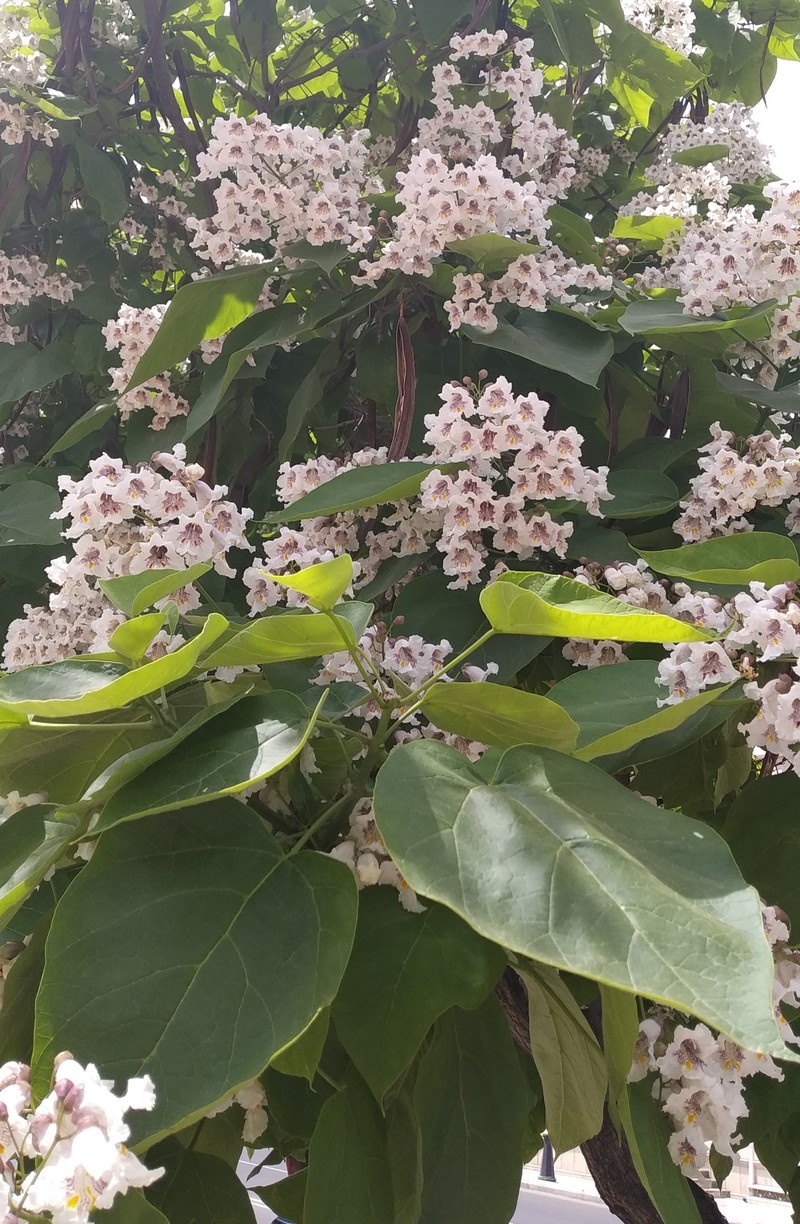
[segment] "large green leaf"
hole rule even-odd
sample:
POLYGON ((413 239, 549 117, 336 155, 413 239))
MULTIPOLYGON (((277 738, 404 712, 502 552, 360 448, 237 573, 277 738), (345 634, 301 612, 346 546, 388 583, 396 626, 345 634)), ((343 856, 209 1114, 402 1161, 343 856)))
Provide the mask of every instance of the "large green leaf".
POLYGON ((398 461, 356 468, 340 473, 297 500, 283 510, 265 516, 268 521, 277 524, 330 515, 350 510, 405 500, 417 494, 424 479, 433 471, 453 472, 459 465, 451 463, 438 465, 416 461, 402 462, 398 461))
POLYGON ((505 1017, 497 1000, 491 995, 479 1009, 466 1012, 456 1007, 437 1022, 431 1043, 420 1063, 414 1094, 422 1141, 423 1181, 419 1224, 508 1224, 516 1206, 521 1173, 523 1132, 525 1121, 525 1093, 516 1052, 505 1017))
POLYGON ((545 1103, 547 1130, 557 1153, 568 1152, 596 1134, 602 1125, 608 1080, 603 1052, 572 994, 554 969, 532 964, 520 971, 528 991, 531 1049, 542 1083, 545 1103))
POLYGON ((72 804, 79 800, 95 777, 120 757, 162 735, 164 731, 148 718, 143 718, 140 728, 133 724, 117 727, 108 725, 96 727, 91 723, 77 723, 73 726, 35 727, 27 724, 0 729, 0 793, 6 794, 15 789, 22 794, 35 793, 39 786, 54 804, 72 804))
POLYGON ((570 578, 535 572, 525 573, 506 572, 482 591, 480 598, 481 607, 494 630, 501 633, 530 634, 583 639, 660 643, 710 640, 715 635, 667 616, 635 607, 570 578))
POLYGON ((459 21, 472 11, 471 0, 412 0, 411 6, 419 24, 421 33, 431 47, 439 46, 453 30, 459 21))
POLYGON ((628 306, 619 319, 620 327, 634 335, 652 336, 661 347, 680 352, 708 352, 711 356, 720 355, 743 338, 755 340, 768 334, 775 303, 769 302, 743 313, 729 317, 701 316, 684 313, 683 305, 672 298, 660 297, 654 299, 635 302, 628 306))
POLYGON ((385 889, 368 889, 361 893, 359 919, 352 955, 332 1011, 337 1033, 361 1074, 381 1105, 386 1092, 408 1067, 434 1020, 454 1005, 469 1009, 480 1005, 505 967, 505 956, 497 946, 481 938, 450 911, 438 905, 429 906, 422 915, 409 915, 385 889))
POLYGON ((734 857, 746 878, 769 904, 777 905, 785 911, 790 920, 794 942, 800 932, 800 823, 797 818, 800 807, 800 781, 794 771, 758 780, 745 787, 731 805, 723 831, 734 857))
POLYGON ((743 586, 758 581, 770 586, 780 583, 800 580, 800 568, 796 546, 790 538, 767 532, 747 532, 685 545, 678 548, 655 551, 638 550, 640 555, 656 573, 686 578, 690 580, 715 584, 734 584, 743 586))
MULTIPOLYGON (((148 1156, 147 1164, 160 1163, 166 1173, 148 1189, 148 1196, 157 1210, 155 1219, 143 1215, 141 1224, 157 1224, 159 1211, 170 1224, 255 1224, 255 1215, 247 1190, 234 1169, 220 1157, 185 1147, 174 1138, 158 1145, 148 1156)), ((139 1224, 134 1217, 121 1219, 119 1224, 139 1224)))
POLYGON ((514 354, 536 364, 568 375, 579 382, 594 387, 613 353, 613 341, 609 334, 594 328, 576 316, 554 312, 521 311, 514 325, 502 319, 492 333, 467 325, 462 326, 461 330, 476 346, 492 348, 514 354))
POLYGON ((643 127, 651 123, 651 108, 655 102, 667 110, 677 98, 688 93, 693 85, 702 78, 702 70, 686 58, 657 39, 646 34, 630 23, 615 26, 609 40, 609 63, 607 71, 608 87, 621 104, 643 127))
POLYGON ((523 746, 506 751, 489 781, 456 750, 440 743, 419 741, 394 750, 378 774, 374 796, 376 819, 388 850, 413 889, 454 909, 483 935, 523 955, 648 996, 697 1015, 750 1048, 784 1052, 771 1007, 772 960, 762 931, 757 894, 745 885, 724 842, 706 825, 651 805, 595 767, 547 749, 523 746))
POLYGON ((440 728, 469 739, 504 748, 524 743, 542 744, 569 753, 576 745, 578 727, 565 709, 547 698, 500 684, 438 683, 426 693, 422 708, 427 717, 440 728))
POLYGON ((627 1092, 627 1080, 633 1064, 635 1045, 639 1030, 639 1014, 636 996, 601 983, 600 989, 602 1030, 602 1043, 608 1078, 608 1107, 611 1118, 618 1131, 621 1125, 621 1101, 627 1092))
POLYGON ((30 393, 40 390, 59 380, 74 370, 74 354, 71 346, 62 341, 56 341, 40 349, 28 344, 10 346, 9 365, 4 362, 0 365, 0 404, 14 403, 30 393))
POLYGON ((224 795, 233 795, 276 773, 297 756, 306 743, 316 721, 316 711, 312 714, 297 695, 276 691, 243 699, 219 721, 213 718, 117 791, 105 806, 92 832, 93 836, 134 817, 202 804, 224 795))
POLYGON ((385 1224, 393 1218, 393 1197, 383 1123, 379 1110, 366 1089, 360 1085, 347 1085, 324 1104, 310 1144, 308 1177, 304 1202, 303 1224, 385 1224))
POLYGON ((223 799, 191 811, 151 817, 121 826, 102 838, 92 859, 73 881, 57 907, 47 945, 47 962, 37 1002, 34 1083, 45 1091, 56 1052, 67 1047, 80 1059, 93 1060, 113 1079, 148 1072, 158 1087, 156 1110, 136 1118, 137 1140, 153 1140, 197 1119, 263 1070, 272 1057, 299 1035, 335 995, 351 949, 356 919, 356 889, 349 869, 326 856, 306 851, 286 859, 258 816, 234 799, 223 799))
POLYGON ((223 272, 183 285, 172 299, 153 340, 137 364, 125 389, 129 391, 181 362, 204 340, 215 339, 229 331, 254 312, 269 271, 268 264, 256 264, 223 272))
POLYGON ((109 662, 92 662, 90 656, 22 669, 0 678, 0 709, 53 719, 91 714, 123 707, 184 677, 191 671, 200 656, 227 628, 227 620, 213 612, 205 621, 201 632, 182 647, 140 667, 128 670, 123 665, 109 662))
POLYGON ((69 845, 84 829, 88 818, 60 811, 53 805, 41 804, 21 809, 0 824, 0 924, 4 925, 35 888, 39 885, 47 873, 66 852, 69 845))
POLYGON ((675 152, 671 154, 671 160, 677 164, 698 167, 727 158, 730 153, 730 146, 723 143, 710 143, 703 145, 698 145, 675 152))
POLYGON ((210 563, 198 563, 183 570, 147 570, 137 574, 125 575, 116 578, 100 580, 99 584, 103 592, 114 605, 130 617, 135 617, 165 598, 202 577, 211 569, 210 563))
POLYGON ((550 690, 550 700, 564 707, 580 728, 576 755, 586 761, 627 752, 626 763, 633 764, 671 753, 727 719, 742 699, 740 689, 732 690, 730 685, 714 687, 684 701, 659 707, 659 700, 663 701, 666 690, 657 684, 658 662, 651 660, 632 660, 607 668, 575 670, 550 690), (667 734, 681 730, 680 738, 667 734))
POLYGON ((341 614, 331 617, 321 613, 284 613, 259 619, 237 632, 203 661, 210 668, 284 662, 315 657, 340 651, 350 645, 355 645, 356 636, 350 623, 341 614))

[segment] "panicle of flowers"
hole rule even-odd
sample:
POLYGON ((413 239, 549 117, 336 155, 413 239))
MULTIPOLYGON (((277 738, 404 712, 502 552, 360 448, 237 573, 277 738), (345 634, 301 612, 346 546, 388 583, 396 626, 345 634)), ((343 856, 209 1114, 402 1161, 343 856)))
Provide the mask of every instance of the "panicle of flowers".
POLYGON ((511 264, 505 276, 492 283, 490 298, 477 277, 457 279, 453 299, 445 305, 453 331, 464 322, 491 332, 497 325, 493 304, 504 300, 543 311, 548 300, 574 303, 584 291, 611 288, 611 280, 592 265, 579 265, 548 242, 546 211, 554 200, 565 195, 571 184, 576 143, 545 112, 537 113, 531 100, 542 92, 543 75, 533 67, 531 40, 508 41, 505 33, 454 36, 449 62, 434 67, 434 114, 420 121, 416 147, 405 170, 398 172, 400 213, 383 223, 392 230, 373 258, 362 261, 359 283, 376 283, 389 270, 430 276, 434 262, 451 243, 481 234, 498 233, 531 241, 545 248, 542 252, 525 253, 511 264), (457 63, 476 56, 487 61, 475 86, 465 81, 457 63), (495 94, 506 95, 501 118, 485 99, 495 94), (469 90, 480 93, 468 102, 456 102, 455 97, 469 90))
POLYGON ((27 306, 38 297, 46 297, 63 304, 70 302, 79 285, 62 272, 49 270, 47 264, 36 255, 30 252, 10 254, 0 250, 0 343, 13 344, 25 339, 25 330, 13 324, 13 310, 27 306))
MULTIPOLYGON (((712 1145, 720 1155, 733 1157, 741 1138, 737 1133, 740 1121, 748 1115, 745 1080, 759 1073, 781 1081, 784 1074, 768 1054, 746 1050, 725 1035, 716 1035, 704 1024, 684 1025, 662 1010, 656 1010, 641 1023, 628 1080, 634 1082, 656 1073, 656 1095, 674 1128, 668 1144, 671 1158, 687 1177, 694 1177, 707 1162, 708 1149, 712 1145)), ((775 969, 773 996, 776 1015, 785 1041, 798 1042, 780 1008, 784 1002, 796 1008, 800 1002, 800 967, 797 954, 788 946, 789 930, 784 915, 773 907, 761 905, 765 933, 772 948, 775 969)))
POLYGON ((146 407, 153 410, 152 429, 163 430, 174 417, 188 414, 189 403, 172 389, 169 371, 154 376, 130 391, 124 392, 140 358, 155 338, 167 308, 167 304, 158 304, 152 307, 137 308, 123 304, 117 316, 106 324, 102 330, 108 351, 118 350, 122 363, 111 371, 111 382, 114 390, 121 392, 118 403, 121 419, 126 420, 134 412, 146 407))
POLYGON ((127 0, 103 0, 103 4, 95 6, 92 22, 92 32, 95 38, 107 45, 113 46, 122 50, 131 50, 140 44, 139 23, 127 0))
POLYGON ((93 1064, 83 1066, 66 1053, 56 1057, 51 1091, 35 1108, 32 1099, 29 1066, 18 1062, 7 1062, 0 1067, 0 1211, 4 1219, 15 1220, 26 1212, 36 1217, 49 1216, 55 1224, 86 1224, 92 1212, 109 1208, 117 1197, 132 1188, 145 1188, 163 1175, 163 1168, 149 1169, 125 1146, 131 1132, 124 1116, 131 1110, 151 1110, 155 1104, 154 1085, 148 1076, 130 1079, 122 1095, 115 1094, 113 1081, 103 1080, 93 1064))
MULTIPOLYGON (((46 572, 55 589, 46 607, 25 607, 26 616, 11 623, 4 648, 4 665, 9 671, 105 647, 111 634, 126 618, 104 596, 97 580, 161 569, 184 569, 200 562, 211 562, 218 573, 234 576, 225 556, 229 548, 248 548, 243 531, 252 512, 238 510, 232 502, 225 500, 226 486, 209 487, 198 464, 187 464, 184 446, 176 446, 172 452, 154 455, 152 465, 134 469, 105 454, 91 462, 88 475, 77 481, 65 476, 59 478, 63 507, 53 516, 68 520, 64 538, 73 543, 73 554, 55 559, 46 572)), ((197 607, 200 601, 196 590, 188 585, 169 597, 185 612, 197 607)), ((153 654, 161 653, 181 640, 161 635, 154 641, 153 654)))
POLYGON ((216 209, 208 219, 189 218, 186 225, 195 232, 191 242, 196 251, 218 268, 237 261, 237 254, 250 243, 269 244, 279 258, 286 247, 302 239, 316 246, 331 242, 343 242, 352 250, 363 250, 372 237, 366 195, 383 187, 372 180, 367 169, 366 132, 353 130, 328 136, 314 128, 274 123, 266 114, 259 114, 247 119, 234 116, 216 118, 207 150, 198 157, 198 180, 220 180, 214 190, 216 209))
POLYGON ((374 819, 373 805, 371 799, 362 799, 354 807, 349 818, 349 833, 331 851, 331 856, 344 863, 352 870, 359 888, 386 884, 397 889, 399 901, 405 909, 419 914, 425 909, 394 863, 387 851, 374 819))
POLYGON ((622 7, 626 20, 639 29, 683 55, 687 56, 692 53, 694 42, 695 20, 691 5, 685 0, 622 0, 622 7))
POLYGON ((0 98, 0 141, 8 145, 20 145, 27 136, 48 146, 52 145, 57 135, 56 129, 44 119, 40 113, 0 98))
POLYGON ((716 422, 711 428, 711 441, 700 447, 699 474, 690 481, 690 497, 680 502, 682 512, 672 527, 687 543, 752 530, 752 524, 744 517, 760 506, 777 507, 787 503, 786 525, 790 533, 800 532, 800 454, 787 437, 768 432, 739 439, 716 422))
POLYGON ((0 12, 0 87, 29 88, 40 83, 45 74, 46 58, 39 48, 40 39, 30 27, 28 7, 13 0, 6 0, 0 12))

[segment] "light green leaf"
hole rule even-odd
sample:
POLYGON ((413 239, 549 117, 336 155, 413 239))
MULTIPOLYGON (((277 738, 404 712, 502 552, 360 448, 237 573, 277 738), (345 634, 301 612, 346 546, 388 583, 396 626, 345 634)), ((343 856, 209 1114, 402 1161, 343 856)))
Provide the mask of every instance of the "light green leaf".
POLYGON ((637 550, 650 567, 658 573, 714 584, 734 584, 745 587, 752 582, 762 582, 769 586, 800 579, 800 568, 796 546, 790 538, 767 532, 746 532, 685 545, 678 548, 656 551, 637 550))
POLYGON ((104 593, 111 602, 128 616, 133 617, 137 616, 156 603, 205 575, 211 568, 210 563, 198 563, 183 570, 150 570, 110 579, 100 579, 99 584, 104 593))
POLYGON ((422 709, 428 718, 441 729, 469 739, 504 748, 524 743, 542 744, 565 752, 571 752, 577 741, 578 726, 561 706, 544 697, 500 684, 470 683, 440 683, 433 686, 425 696, 422 709))
POLYGON ((689 166, 698 167, 727 158, 730 153, 730 147, 723 143, 710 144, 695 146, 678 151, 671 154, 671 160, 677 164, 689 166))
POLYGON ((514 324, 501 320, 494 332, 486 332, 464 324, 460 330, 477 346, 494 348, 520 356, 538 365, 565 373, 577 381, 594 387, 613 353, 613 341, 610 335, 593 327, 576 316, 554 312, 521 311, 514 324))
MULTIPOLYGON (((143 1215, 141 1224, 157 1224, 159 1218, 168 1220, 170 1224, 255 1224, 254 1212, 247 1190, 234 1169, 220 1157, 185 1147, 174 1138, 161 1144, 147 1156, 147 1164, 160 1163, 166 1174, 147 1189, 155 1208, 155 1218, 143 1215)), ((119 1224, 140 1224, 139 1220, 125 1218, 119 1224)))
MULTIPOLYGON (((731 685, 713 687, 685 701, 659 707, 658 702, 665 697, 667 690, 657 684, 658 662, 651 660, 632 660, 607 668, 596 668, 572 672, 549 691, 550 700, 562 706, 580 727, 576 757, 590 761, 605 756, 631 752, 625 763, 635 764, 673 752, 725 720, 733 710, 730 702, 720 700, 731 691, 731 685), (705 717, 695 717, 720 702, 720 716, 710 724, 705 717), (677 744, 672 736, 656 743, 656 737, 664 737, 680 728, 685 728, 685 734, 677 744)), ((741 691, 737 690, 735 701, 741 702, 741 691)))
POLYGON ((131 660, 141 660, 162 628, 165 619, 164 612, 143 614, 125 622, 114 631, 109 639, 109 648, 117 653, 131 660))
POLYGON ((608 1077, 609 1113, 618 1130, 621 1126, 620 1101, 627 1093, 627 1078, 633 1064, 634 1048, 639 1028, 639 1017, 636 997, 628 993, 601 983, 600 988, 602 1027, 602 1042, 608 1077))
POLYGON ((300 753, 313 729, 323 697, 312 715, 297 695, 278 691, 242 699, 223 719, 211 719, 163 757, 138 774, 114 794, 103 810, 92 832, 94 836, 135 817, 201 804, 224 795, 233 795, 278 772, 300 753))
POLYGON ((424 479, 434 471, 453 472, 460 466, 454 463, 434 465, 417 461, 402 462, 398 461, 351 469, 335 476, 282 510, 265 516, 266 521, 277 524, 327 516, 349 510, 403 501, 417 495, 424 479))
POLYGON ((128 193, 124 177, 116 160, 107 153, 94 147, 85 140, 79 138, 75 140, 83 188, 85 192, 97 205, 101 217, 110 226, 115 226, 129 209, 128 193))
POLYGON ((492 627, 499 633, 529 634, 584 639, 658 643, 711 640, 715 635, 667 616, 632 606, 570 578, 533 572, 523 573, 505 572, 481 592, 480 604, 492 627))
POLYGON ((603 515, 609 519, 642 518, 663 514, 678 504, 680 493, 674 482, 662 472, 631 468, 612 471, 608 478, 608 489, 614 498, 602 503, 603 515))
POLYGON ((556 971, 546 966, 530 964, 520 971, 528 992, 530 1025, 531 1050, 543 1086, 547 1130, 557 1154, 569 1151, 595 1135, 601 1129, 608 1082, 604 1057, 595 1037, 573 996, 556 971))
POLYGON ((306 851, 286 859, 257 814, 233 799, 223 799, 188 812, 156 816, 123 825, 101 838, 93 858, 72 882, 57 908, 47 945, 47 963, 37 1002, 34 1083, 46 1092, 55 1053, 67 1047, 81 1060, 94 1060, 105 1075, 118 1080, 149 1072, 159 1087, 155 1111, 135 1117, 136 1142, 153 1141, 200 1118, 225 1097, 261 1073, 273 1056, 295 1039, 334 998, 351 949, 356 919, 356 890, 350 870, 326 856, 306 851))
POLYGON ((90 656, 44 665, 31 666, 0 678, 0 709, 54 719, 92 714, 123 707, 184 677, 192 670, 201 654, 225 631, 227 620, 213 612, 206 620, 200 633, 188 643, 169 654, 129 671, 119 664, 107 662, 92 662, 90 656))
POLYGON ((274 616, 265 616, 242 629, 203 661, 210 668, 283 662, 314 657, 337 652, 355 645, 356 636, 349 622, 342 616, 331 617, 321 613, 287 613, 274 616))
POLYGON ((414 1094, 422 1141, 423 1180, 419 1224, 507 1224, 513 1214, 519 1190, 525 1110, 525 1091, 515 1048, 499 1001, 492 995, 476 1010, 453 1009, 437 1022, 432 1040, 420 1063, 414 1094))
POLYGON ((682 232, 685 226, 684 219, 667 215, 623 215, 617 217, 612 232, 614 238, 635 240, 660 245, 669 236, 682 232))
POLYGON ((554 204, 549 208, 547 216, 551 223, 548 233, 548 238, 556 243, 568 254, 583 263, 598 263, 597 240, 590 223, 584 217, 561 204, 554 204))
POLYGON ((204 340, 215 339, 231 330, 254 312, 269 271, 268 265, 257 264, 218 273, 183 285, 171 301, 153 340, 138 362, 126 387, 127 392, 183 361, 204 340))
POLYGON ((409 915, 387 889, 372 888, 361 892, 355 945, 332 1013, 338 1036, 381 1106, 389 1089, 407 1069, 433 1022, 452 1006, 472 1009, 482 1003, 505 967, 503 950, 481 938, 449 910, 433 904, 421 915, 409 915))
POLYGON ((305 1224, 384 1224, 393 1219, 393 1201, 390 1170, 386 1150, 384 1123, 374 1102, 365 1088, 348 1084, 323 1105, 309 1148, 309 1164, 303 1214, 305 1224))
POLYGON ((310 566, 296 573, 279 575, 265 571, 265 576, 278 584, 299 592, 307 597, 310 605, 324 611, 331 611, 352 583, 353 573, 353 560, 347 553, 326 561, 310 566))
POLYGON ((455 910, 479 933, 524 956, 642 994, 698 1016, 748 1047, 787 1055, 778 1034, 771 1003, 771 957, 762 930, 757 894, 745 885, 724 843, 708 826, 673 812, 656 809, 595 767, 544 748, 516 747, 504 753, 490 781, 449 745, 420 741, 393 750, 378 774, 374 796, 376 820, 389 853, 414 890, 455 910))
POLYGON ((85 828, 89 818, 59 811, 54 805, 41 804, 19 810, 0 825, 0 924, 4 925, 41 881, 50 869, 66 852, 69 845, 85 828))

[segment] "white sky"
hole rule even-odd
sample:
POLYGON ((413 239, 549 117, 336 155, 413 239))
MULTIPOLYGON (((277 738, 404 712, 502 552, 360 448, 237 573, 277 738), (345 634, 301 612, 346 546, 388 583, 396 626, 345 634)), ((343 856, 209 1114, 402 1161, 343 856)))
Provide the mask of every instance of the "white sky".
POLYGON ((754 111, 762 141, 774 149, 773 170, 782 178, 792 181, 800 181, 800 61, 779 60, 776 78, 767 95, 767 104, 760 104, 754 111))

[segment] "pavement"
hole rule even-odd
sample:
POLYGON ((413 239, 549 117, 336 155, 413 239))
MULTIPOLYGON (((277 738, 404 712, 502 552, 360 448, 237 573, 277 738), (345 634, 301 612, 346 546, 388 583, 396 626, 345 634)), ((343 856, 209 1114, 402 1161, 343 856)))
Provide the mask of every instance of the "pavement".
MULTIPOLYGON (((612 1224, 616 1219, 600 1199, 590 1178, 557 1171, 556 1183, 540 1182, 536 1168, 526 1168, 523 1172, 522 1186, 517 1207, 511 1224, 612 1224)), ((762 1198, 732 1198, 723 1196, 717 1199, 721 1212, 731 1224, 792 1224, 791 1204, 762 1198)), ((284 1176, 283 1168, 264 1167, 253 1179, 255 1184, 268 1185, 284 1176)), ((257 1224, 273 1224, 275 1216, 255 1195, 251 1195, 257 1224)), ((239 1166, 240 1175, 246 1182, 254 1166, 244 1157, 239 1166)))

